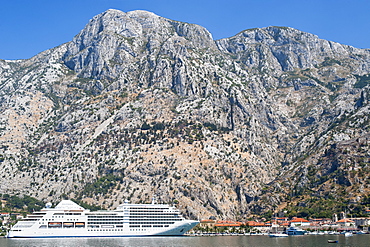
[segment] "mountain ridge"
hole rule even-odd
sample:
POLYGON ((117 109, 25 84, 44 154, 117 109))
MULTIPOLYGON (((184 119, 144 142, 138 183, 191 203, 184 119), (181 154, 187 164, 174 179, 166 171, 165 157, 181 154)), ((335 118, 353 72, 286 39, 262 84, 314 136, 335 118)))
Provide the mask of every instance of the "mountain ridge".
POLYGON ((273 209, 288 202, 292 197, 315 196, 312 190, 322 190, 322 196, 344 196, 361 202, 361 194, 369 194, 369 187, 366 183, 369 173, 366 163, 368 159, 368 110, 370 50, 360 49, 320 39, 316 36, 291 28, 279 27, 245 30, 228 39, 214 40, 209 32, 201 26, 170 20, 145 11, 124 12, 109 10, 94 17, 71 41, 25 60, 9 62, 0 60, 0 120, 1 171, 4 175, 0 185, 0 193, 27 194, 46 200, 71 197, 111 207, 126 199, 138 202, 149 201, 154 193, 164 202, 177 202, 186 214, 194 217, 215 215, 236 218, 273 209), (337 148, 351 139, 357 148, 337 148), (330 192, 329 188, 337 188, 335 192, 330 192))

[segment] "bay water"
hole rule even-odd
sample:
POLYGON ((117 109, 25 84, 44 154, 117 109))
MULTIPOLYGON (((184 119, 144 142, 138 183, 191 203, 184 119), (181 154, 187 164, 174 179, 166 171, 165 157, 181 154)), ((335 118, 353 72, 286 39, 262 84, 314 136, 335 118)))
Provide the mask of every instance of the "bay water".
POLYGON ((61 247, 68 246, 81 247, 90 246, 94 247, 139 246, 177 246, 186 247, 190 246, 195 247, 219 247, 223 246, 268 247, 324 247, 328 246, 333 247, 370 247, 370 235, 366 234, 356 235, 350 237, 345 237, 342 235, 316 235, 292 236, 281 238, 271 238, 267 236, 214 236, 210 237, 200 236, 166 237, 149 237, 93 238, 67 238, 33 239, 12 239, 0 238, 0 247, 49 247, 61 247), (328 240, 338 240, 338 243, 328 243, 328 240))

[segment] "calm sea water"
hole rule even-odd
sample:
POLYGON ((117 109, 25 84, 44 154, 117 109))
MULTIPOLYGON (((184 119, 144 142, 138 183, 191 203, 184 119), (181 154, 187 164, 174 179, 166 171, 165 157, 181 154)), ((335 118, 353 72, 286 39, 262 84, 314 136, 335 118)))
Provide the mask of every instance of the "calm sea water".
POLYGON ((327 246, 334 247, 370 247, 370 235, 355 235, 352 237, 346 237, 339 235, 308 235, 306 236, 291 236, 284 238, 270 238, 267 236, 227 236, 205 237, 153 237, 131 238, 74 238, 52 239, 10 239, 0 238, 0 247, 8 247, 55 246, 55 247, 70 246, 78 247, 87 246, 105 247, 128 246, 174 246, 211 247, 230 246, 261 247, 323 247, 327 246), (338 240, 338 243, 328 243, 329 238, 331 240, 338 240))

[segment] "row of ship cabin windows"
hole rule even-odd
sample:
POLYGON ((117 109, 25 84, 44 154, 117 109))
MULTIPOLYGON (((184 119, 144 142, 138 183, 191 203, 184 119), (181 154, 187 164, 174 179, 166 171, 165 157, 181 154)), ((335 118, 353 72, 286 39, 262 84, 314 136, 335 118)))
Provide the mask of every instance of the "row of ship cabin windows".
MULTIPOLYGON (((46 225, 42 225, 38 228, 85 228, 85 226, 83 225, 74 225, 76 226, 70 225, 50 225, 48 226, 46 225)), ((98 226, 88 226, 88 228, 101 228, 98 226)), ((121 225, 116 225, 116 228, 123 228, 123 226, 121 225)), ((153 227, 149 225, 148 225, 144 225, 141 227, 153 227)), ((163 225, 155 225, 157 226, 152 226, 155 227, 163 227, 163 225)), ((140 225, 136 226, 129 226, 132 227, 140 227, 140 225)), ((167 227, 168 227, 168 225, 164 226, 167 227)), ((114 228, 112 225, 111 228, 114 228)))
MULTIPOLYGON (((88 229, 88 231, 122 231, 122 229, 88 229)), ((148 229, 130 229, 130 231, 145 231, 148 229)))
MULTIPOLYGON (((169 225, 156 225, 158 226, 143 225, 141 229, 139 225, 137 226, 132 226, 134 227, 131 227, 135 229, 130 229, 130 231, 140 231, 140 230, 142 231, 147 230, 143 228, 149 228, 153 227, 154 228, 158 228, 169 227, 169 225)), ((89 228, 88 231, 122 231, 125 229, 99 229, 89 228)))

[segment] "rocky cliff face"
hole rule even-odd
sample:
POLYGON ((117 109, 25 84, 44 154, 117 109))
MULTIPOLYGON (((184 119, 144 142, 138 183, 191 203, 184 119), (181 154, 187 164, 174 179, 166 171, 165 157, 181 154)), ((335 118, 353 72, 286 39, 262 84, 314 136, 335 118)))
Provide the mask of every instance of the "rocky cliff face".
POLYGON ((351 197, 369 193, 368 178, 369 147, 368 134, 370 51, 319 39, 317 36, 286 27, 274 27, 246 30, 230 38, 214 41, 208 30, 196 25, 170 20, 145 11, 122 12, 117 10, 108 10, 92 19, 72 41, 39 54, 29 60, 9 61, 0 60, 0 123, 1 169, 0 192, 26 194, 47 200, 68 196, 111 207, 116 206, 126 198, 134 202, 149 202, 154 193, 162 202, 176 202, 189 216, 206 217, 213 215, 236 218, 284 204, 292 195, 300 195, 309 188, 328 194, 332 185, 338 184, 351 197))

